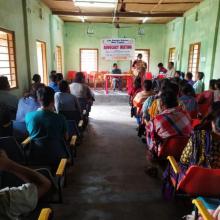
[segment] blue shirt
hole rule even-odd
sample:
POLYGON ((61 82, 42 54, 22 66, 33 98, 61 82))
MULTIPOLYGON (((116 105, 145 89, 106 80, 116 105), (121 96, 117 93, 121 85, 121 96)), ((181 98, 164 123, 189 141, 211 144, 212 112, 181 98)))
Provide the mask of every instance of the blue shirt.
POLYGON ((40 108, 40 104, 33 98, 31 97, 27 97, 29 98, 22 98, 19 100, 17 113, 16 116, 16 121, 23 122, 25 121, 25 117, 27 113, 35 111, 39 108, 40 108))
POLYGON ((59 88, 58 84, 55 82, 50 82, 49 84, 49 88, 50 86, 54 91, 55 93, 60 91, 59 88))
POLYGON ((55 113, 50 111, 43 110, 39 110, 37 111, 28 113, 25 118, 26 126, 29 134, 32 139, 36 139, 45 137, 51 139, 63 140, 65 135, 67 131, 67 123, 65 118, 63 115, 55 113))

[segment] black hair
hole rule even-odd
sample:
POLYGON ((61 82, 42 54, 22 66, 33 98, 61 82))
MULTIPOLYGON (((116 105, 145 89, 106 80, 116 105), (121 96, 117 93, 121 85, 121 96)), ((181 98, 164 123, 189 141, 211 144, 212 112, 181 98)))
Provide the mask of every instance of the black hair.
POLYGON ((56 73, 56 70, 52 70, 50 74, 52 75, 56 75, 57 71, 56 73))
POLYGON ((137 57, 141 57, 142 59, 143 56, 140 52, 137 56, 137 57))
POLYGON ((177 97, 179 93, 179 88, 178 84, 171 82, 168 86, 162 89, 162 93, 171 92, 172 92, 173 96, 177 97))
POLYGON ((113 67, 117 66, 117 63, 115 63, 114 62, 113 67))
POLYGON ((41 81, 41 76, 38 74, 34 74, 32 78, 32 82, 33 81, 36 83, 40 83, 41 81))
POLYGON ((63 74, 61 73, 57 73, 56 76, 56 80, 59 81, 63 80, 63 74))
POLYGON ((167 78, 165 78, 159 81, 160 86, 159 84, 160 88, 161 91, 164 90, 169 87, 170 83, 171 83, 169 79, 167 78))
POLYGON ((195 91, 192 86, 193 85, 191 85, 187 83, 187 84, 184 85, 181 90, 182 94, 189 96, 194 96, 195 98, 195 91))
POLYGON ((75 78, 74 82, 80 83, 84 83, 85 78, 83 72, 77 72, 75 78))
POLYGON ((30 96, 36 100, 37 100, 37 91, 41 88, 45 87, 45 85, 41 83, 38 83, 34 84, 31 86, 30 93, 27 95, 30 96))
POLYGON ((159 63, 158 66, 159 67, 163 67, 163 63, 159 63))
POLYGON ((68 91, 69 89, 69 85, 67 81, 66 80, 62 80, 59 84, 60 93, 61 92, 63 92, 64 93, 68 91))
POLYGON ((0 76, 0 90, 6 90, 10 89, 10 85, 7 77, 5 76, 0 76))
POLYGON ((211 79, 209 83, 209 88, 213 90, 217 89, 215 87, 217 80, 215 79, 211 79))
POLYGON ((163 104, 164 105, 168 108, 170 108, 177 107, 178 105, 178 100, 176 95, 175 97, 174 91, 173 93, 170 89, 170 91, 163 92, 160 96, 161 100, 163 104))
POLYGON ((169 65, 170 63, 173 67, 174 66, 174 62, 169 62, 169 65))
POLYGON ((216 80, 215 84, 217 89, 220 90, 220 79, 216 80))
POLYGON ((198 72, 198 76, 199 80, 202 80, 204 77, 205 76, 203 72, 198 72))
POLYGON ((150 80, 145 80, 144 83, 144 87, 145 91, 150 91, 152 88, 152 81, 150 80))
POLYGON ((180 78, 181 75, 181 71, 176 71, 175 74, 179 75, 180 78))
POLYGON ((187 72, 186 75, 187 79, 192 80, 193 76, 194 75, 190 72, 187 72))
POLYGON ((56 74, 52 74, 50 75, 50 79, 52 82, 56 82, 57 81, 57 77, 56 74))
POLYGON ((47 86, 46 87, 42 87, 37 90, 37 98, 39 102, 40 102, 43 107, 47 107, 51 104, 50 103, 54 102, 54 95, 55 93, 53 89, 47 86))
POLYGON ((141 78, 140 77, 136 77, 134 83, 135 90, 136 89, 140 89, 142 87, 141 82, 141 78))

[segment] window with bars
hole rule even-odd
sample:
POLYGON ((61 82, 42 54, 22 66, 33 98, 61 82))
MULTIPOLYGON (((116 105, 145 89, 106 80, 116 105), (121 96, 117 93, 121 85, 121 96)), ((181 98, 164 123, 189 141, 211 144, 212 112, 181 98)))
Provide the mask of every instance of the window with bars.
POLYGON ((175 61, 175 57, 176 53, 175 55, 176 51, 176 48, 171 48, 170 47, 169 52, 168 62, 173 62, 174 64, 175 61))
POLYGON ((0 29, 0 75, 6 76, 7 77, 11 88, 15 88, 18 86, 17 83, 16 63, 15 56, 15 43, 14 32, 6 30, 0 29))
POLYGON ((150 54, 150 50, 148 49, 136 49, 135 52, 135 56, 133 60, 132 59, 132 64, 137 58, 138 54, 142 54, 142 60, 147 63, 147 71, 149 71, 150 54))
POLYGON ((93 71, 98 71, 98 49, 80 49, 80 69, 81 71, 89 73, 93 71))
POLYGON ((194 43, 196 44, 191 44, 189 48, 189 55, 188 68, 188 72, 192 72, 194 76, 198 71, 199 67, 200 55, 200 50, 201 44, 199 43, 194 43))
POLYGON ((56 70, 58 73, 62 73, 62 50, 60 46, 57 46, 56 49, 56 70))

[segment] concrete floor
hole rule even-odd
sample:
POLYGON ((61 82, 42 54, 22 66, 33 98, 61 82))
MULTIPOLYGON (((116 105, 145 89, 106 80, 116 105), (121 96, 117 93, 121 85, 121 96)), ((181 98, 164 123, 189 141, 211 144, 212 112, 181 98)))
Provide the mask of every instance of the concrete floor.
POLYGON ((93 107, 90 119, 90 124, 85 134, 84 143, 79 147, 78 155, 75 167, 70 169, 68 173, 68 185, 64 192, 64 204, 54 206, 55 216, 55 220, 144 220, 148 219, 169 220, 173 220, 181 219, 182 216, 187 213, 182 204, 175 203, 164 201, 161 196, 161 180, 151 178, 145 175, 144 168, 146 165, 146 160, 144 154, 144 146, 136 135, 134 119, 129 118, 129 106, 103 106, 99 105, 93 107))

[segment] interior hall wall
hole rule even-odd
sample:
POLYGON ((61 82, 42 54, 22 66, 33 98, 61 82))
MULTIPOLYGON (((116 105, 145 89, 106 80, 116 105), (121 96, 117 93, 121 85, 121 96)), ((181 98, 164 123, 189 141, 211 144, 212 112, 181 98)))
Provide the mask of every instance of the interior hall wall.
MULTIPOLYGON (((134 38, 136 42, 136 49, 150 49, 150 71, 156 74, 157 70, 157 64, 163 60, 163 52, 165 44, 165 25, 150 24, 146 25, 134 25, 128 24, 120 25, 127 28, 116 29, 112 24, 106 24, 100 23, 96 24, 80 23, 76 23, 66 22, 64 26, 65 34, 64 38, 65 46, 65 67, 66 71, 71 70, 80 70, 80 48, 95 48, 99 49, 99 55, 101 54, 100 48, 101 40, 105 38, 115 38, 119 37, 134 38), (142 36, 138 35, 138 30, 140 27, 144 29, 144 35, 142 36), (94 31, 94 35, 88 35, 87 32, 88 27, 94 31)), ((110 71, 112 67, 113 61, 105 61, 99 56, 99 70, 106 70, 110 71)), ((130 61, 122 61, 118 62, 120 67, 123 71, 128 71, 130 68, 130 61)))

